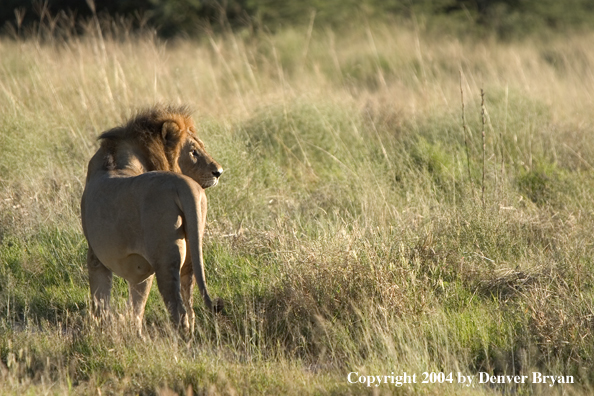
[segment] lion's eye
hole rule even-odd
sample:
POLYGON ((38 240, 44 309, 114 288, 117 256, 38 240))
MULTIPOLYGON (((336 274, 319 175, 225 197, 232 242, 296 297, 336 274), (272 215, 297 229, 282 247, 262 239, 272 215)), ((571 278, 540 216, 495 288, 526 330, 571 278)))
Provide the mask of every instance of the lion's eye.
POLYGON ((197 150, 193 150, 191 153, 194 157, 198 157, 199 154, 197 150))

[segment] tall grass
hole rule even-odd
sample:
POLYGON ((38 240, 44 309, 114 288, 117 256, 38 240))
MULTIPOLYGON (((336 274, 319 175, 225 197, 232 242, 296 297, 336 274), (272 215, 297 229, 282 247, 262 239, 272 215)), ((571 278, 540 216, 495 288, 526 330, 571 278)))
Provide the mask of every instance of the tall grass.
POLYGON ((366 393, 485 394, 505 392, 523 394, 587 394, 592 391, 594 289, 592 240, 594 189, 591 132, 594 53, 587 34, 544 43, 536 40, 503 44, 493 41, 466 41, 382 25, 348 32, 286 29, 273 34, 229 32, 197 40, 159 41, 150 33, 135 35, 88 28, 87 35, 0 40, 0 393, 65 393, 218 394, 355 394, 366 393), (205 260, 211 292, 229 302, 226 315, 211 317, 196 298, 197 332, 188 346, 172 330, 156 287, 151 293, 146 312, 147 339, 137 338, 129 329, 125 311, 126 287, 122 280, 115 282, 114 323, 101 327, 89 317, 85 257, 78 207, 84 185, 86 164, 96 148, 99 133, 123 121, 133 109, 159 102, 187 103, 194 108, 200 134, 212 154, 226 169, 219 186, 210 190, 205 260), (453 384, 411 384, 373 388, 347 382, 347 374, 386 375, 402 373, 448 372, 532 375, 531 371, 576 377, 574 385, 503 385, 466 388, 453 384), (460 88, 464 96, 465 126, 461 121, 460 88), (481 117, 481 88, 485 89, 484 126, 481 117), (482 127, 486 130, 484 170, 482 127), (481 188, 484 173, 484 209, 481 188))

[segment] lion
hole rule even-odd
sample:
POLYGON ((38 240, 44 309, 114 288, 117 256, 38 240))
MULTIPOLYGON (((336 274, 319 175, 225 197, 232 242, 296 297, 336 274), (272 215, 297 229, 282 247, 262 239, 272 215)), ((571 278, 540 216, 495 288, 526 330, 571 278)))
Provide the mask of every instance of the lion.
POLYGON ((205 279, 202 246, 207 209, 207 201, 204 189, 217 185, 223 169, 206 151, 203 142, 197 138, 194 124, 186 107, 157 106, 140 112, 124 125, 107 131, 100 135, 101 146, 89 162, 85 186, 81 202, 81 214, 83 230, 88 243, 87 263, 92 301, 92 311, 95 316, 101 316, 109 305, 113 273, 125 279, 129 286, 129 300, 139 334, 141 333, 145 305, 155 276, 172 321, 186 335, 194 332, 194 314, 192 303, 194 276, 207 308, 216 312, 222 309, 222 300, 213 301, 208 294, 205 279))

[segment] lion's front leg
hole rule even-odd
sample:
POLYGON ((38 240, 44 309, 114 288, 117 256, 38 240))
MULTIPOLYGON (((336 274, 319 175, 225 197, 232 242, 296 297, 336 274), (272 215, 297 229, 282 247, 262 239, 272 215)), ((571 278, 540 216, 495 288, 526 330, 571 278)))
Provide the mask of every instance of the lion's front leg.
POLYGON ((112 282, 112 271, 110 270, 102 264, 94 253, 91 247, 89 245, 87 256, 87 264, 92 302, 92 312, 93 316, 101 318, 108 312, 112 282))

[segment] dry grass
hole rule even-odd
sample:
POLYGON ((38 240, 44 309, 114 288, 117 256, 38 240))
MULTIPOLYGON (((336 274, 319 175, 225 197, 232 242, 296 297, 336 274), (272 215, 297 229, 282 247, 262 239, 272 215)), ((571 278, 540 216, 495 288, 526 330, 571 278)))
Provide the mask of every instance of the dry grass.
MULTIPOLYGON (((0 40, 0 393, 94 393, 189 394, 188 387, 201 394, 371 394, 375 389, 347 383, 348 372, 373 375, 430 371, 529 375, 533 371, 575 377, 577 384, 551 387, 532 385, 465 388, 447 384, 381 385, 380 393, 473 394, 512 392, 523 394, 588 394, 591 390, 593 354, 592 228, 594 221, 593 145, 590 140, 594 55, 588 34, 544 43, 537 40, 506 44, 425 35, 393 27, 379 26, 350 32, 283 30, 273 35, 240 33, 204 36, 200 41, 159 42, 153 35, 92 34, 54 39, 0 40), (187 103, 195 109, 202 139, 226 170, 219 187, 208 191, 210 207, 206 251, 207 276, 214 294, 230 302, 227 315, 213 318, 197 305, 197 333, 191 345, 183 344, 170 329, 160 297, 153 289, 146 311, 147 341, 131 335, 124 317, 105 329, 88 319, 85 249, 78 213, 87 162, 97 146, 98 133, 121 122, 133 109, 157 102, 187 103), (481 87, 485 89, 485 191, 482 205, 481 87), (461 119, 460 83, 464 91, 469 164, 461 119)), ((124 315, 125 284, 116 282, 115 312, 124 315)))

